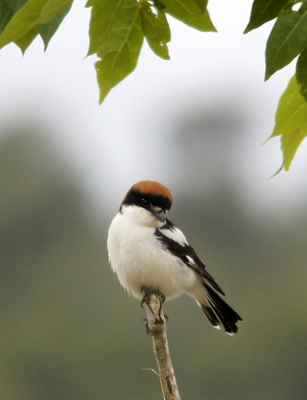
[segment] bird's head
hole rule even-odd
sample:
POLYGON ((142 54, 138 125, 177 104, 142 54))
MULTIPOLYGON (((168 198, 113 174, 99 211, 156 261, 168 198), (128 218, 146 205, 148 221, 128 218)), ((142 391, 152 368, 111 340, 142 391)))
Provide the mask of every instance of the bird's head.
POLYGON ((170 190, 160 183, 153 181, 142 181, 133 185, 127 193, 121 205, 120 210, 123 213, 128 214, 140 223, 156 227, 161 227, 166 221, 166 213, 170 210, 173 200, 173 196, 170 190))

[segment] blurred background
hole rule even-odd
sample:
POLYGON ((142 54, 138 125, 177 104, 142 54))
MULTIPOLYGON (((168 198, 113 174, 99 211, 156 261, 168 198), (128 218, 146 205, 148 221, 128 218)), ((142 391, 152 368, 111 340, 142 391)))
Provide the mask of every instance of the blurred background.
POLYGON ((156 368, 151 341, 144 329, 144 313, 137 301, 127 296, 108 265, 106 249, 107 229, 125 193, 134 182, 143 179, 155 179, 171 187, 176 198, 169 218, 180 226, 226 294, 226 299, 244 319, 238 334, 232 337, 213 329, 194 302, 186 296, 166 304, 165 311, 169 318, 168 331, 170 349, 182 399, 209 400, 233 399, 272 400, 306 399, 307 345, 307 293, 306 143, 300 148, 290 171, 267 180, 281 165, 279 138, 261 146, 272 132, 277 102, 294 70, 293 65, 278 73, 268 83, 263 83, 265 42, 272 23, 246 36, 242 33, 248 21, 251 1, 212 0, 209 8, 219 34, 196 32, 171 19, 172 39, 170 46, 171 62, 165 62, 150 53, 145 43, 137 70, 112 91, 102 106, 98 107, 98 91, 92 58, 87 58, 89 10, 80 2, 76 3, 44 54, 42 42, 36 40, 23 58, 17 48, 11 45, 0 51, 0 287, 0 400, 39 400, 158 399, 162 397, 158 378, 145 368, 156 368))

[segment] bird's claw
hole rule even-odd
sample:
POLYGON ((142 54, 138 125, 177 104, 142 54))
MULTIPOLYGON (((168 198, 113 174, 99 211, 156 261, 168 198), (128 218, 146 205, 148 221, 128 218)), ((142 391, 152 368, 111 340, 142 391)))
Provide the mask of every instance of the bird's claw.
POLYGON ((146 318, 144 318, 143 321, 146 321, 145 330, 146 333, 151 336, 153 335, 149 328, 148 319, 146 318))
POLYGON ((158 323, 163 324, 164 322, 163 318, 161 317, 162 305, 165 301, 165 296, 157 289, 155 289, 151 287, 147 287, 143 286, 141 289, 142 293, 143 293, 143 297, 141 301, 141 307, 143 308, 144 302, 148 306, 152 313, 156 318, 154 323, 158 323), (153 294, 157 297, 159 301, 159 305, 158 309, 153 309, 151 301, 151 295, 153 294))
POLYGON ((161 306, 165 301, 165 296, 157 289, 150 287, 143 286, 142 288, 141 286, 141 291, 143 295, 143 297, 141 301, 141 306, 143 309, 143 304, 146 303, 149 307, 150 297, 153 293, 154 294, 158 297, 161 303, 161 306))

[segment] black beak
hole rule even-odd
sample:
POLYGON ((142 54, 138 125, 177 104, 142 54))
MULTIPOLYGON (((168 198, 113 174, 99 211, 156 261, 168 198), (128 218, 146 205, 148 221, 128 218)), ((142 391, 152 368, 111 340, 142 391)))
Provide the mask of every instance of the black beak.
POLYGON ((157 211, 153 210, 151 210, 154 216, 161 222, 165 223, 166 221, 166 215, 164 211, 164 210, 157 211))

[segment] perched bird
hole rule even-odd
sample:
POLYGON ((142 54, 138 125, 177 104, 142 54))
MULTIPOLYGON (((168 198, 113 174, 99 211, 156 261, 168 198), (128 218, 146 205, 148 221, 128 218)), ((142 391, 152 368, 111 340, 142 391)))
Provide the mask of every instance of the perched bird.
POLYGON ((142 299, 148 290, 154 290, 161 295, 162 300, 169 300, 185 293, 192 297, 200 307, 212 325, 216 328, 223 328, 229 335, 238 332, 237 322, 243 320, 219 295, 225 295, 223 291, 208 272, 205 266, 193 248, 188 243, 182 231, 165 217, 170 209, 173 201, 173 195, 167 187, 155 181, 141 181, 132 186, 122 201, 119 211, 110 225, 107 243, 110 263, 122 286, 134 297, 142 299))

